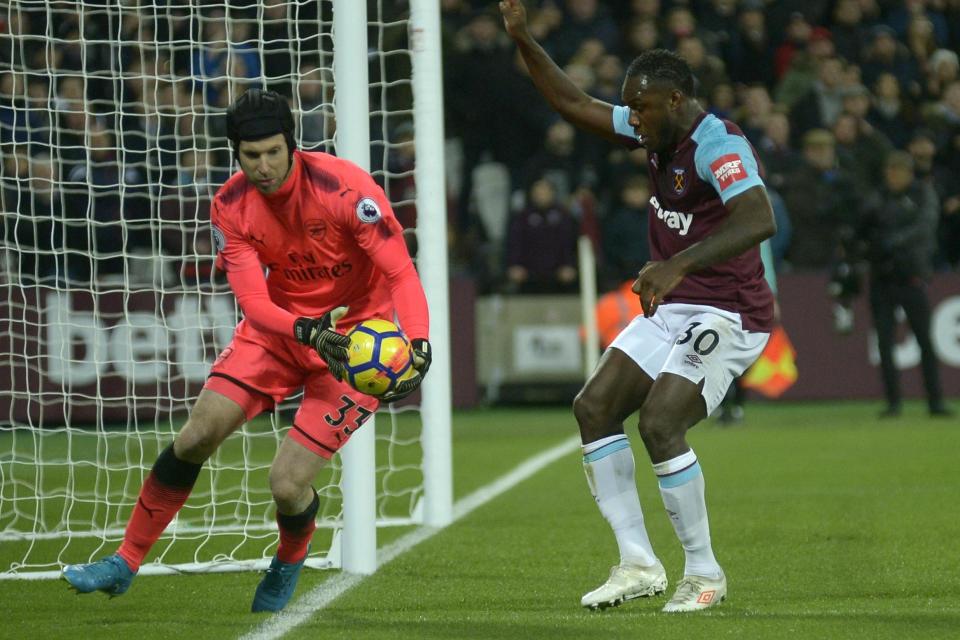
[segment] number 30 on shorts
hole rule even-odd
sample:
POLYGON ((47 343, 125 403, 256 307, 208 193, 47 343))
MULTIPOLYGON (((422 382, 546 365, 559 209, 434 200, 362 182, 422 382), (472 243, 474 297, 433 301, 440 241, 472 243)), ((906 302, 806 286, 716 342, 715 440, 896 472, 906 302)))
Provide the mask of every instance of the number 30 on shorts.
MULTIPOLYGON (((719 335, 714 329, 704 329, 697 334, 692 346, 696 353, 703 356, 709 355, 718 345, 720 340, 719 335)), ((677 340, 676 344, 681 345, 685 344, 691 340, 697 327, 703 323, 700 322, 692 322, 686 329, 683 335, 677 340)))

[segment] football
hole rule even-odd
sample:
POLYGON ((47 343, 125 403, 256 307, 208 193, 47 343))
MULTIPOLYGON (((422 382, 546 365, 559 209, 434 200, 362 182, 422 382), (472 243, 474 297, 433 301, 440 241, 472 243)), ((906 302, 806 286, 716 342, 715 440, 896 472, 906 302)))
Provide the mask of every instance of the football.
POLYGON ((346 334, 350 339, 349 355, 346 367, 347 382, 357 390, 369 395, 379 397, 394 389, 399 381, 412 374, 412 352, 409 342, 397 326, 389 321, 381 319, 370 319, 357 324, 346 334))

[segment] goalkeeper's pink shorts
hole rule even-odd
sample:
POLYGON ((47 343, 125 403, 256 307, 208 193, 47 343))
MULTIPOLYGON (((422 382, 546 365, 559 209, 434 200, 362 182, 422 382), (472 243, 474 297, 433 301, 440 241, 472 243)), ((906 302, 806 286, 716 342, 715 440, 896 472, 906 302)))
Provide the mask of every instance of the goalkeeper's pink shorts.
POLYGON ((379 400, 356 390, 346 383, 338 381, 329 371, 325 363, 312 348, 297 343, 294 339, 259 331, 242 321, 231 342, 216 359, 204 387, 228 398, 240 405, 248 420, 273 407, 302 388, 303 396, 288 437, 327 460, 346 443, 349 438, 378 408, 379 400))

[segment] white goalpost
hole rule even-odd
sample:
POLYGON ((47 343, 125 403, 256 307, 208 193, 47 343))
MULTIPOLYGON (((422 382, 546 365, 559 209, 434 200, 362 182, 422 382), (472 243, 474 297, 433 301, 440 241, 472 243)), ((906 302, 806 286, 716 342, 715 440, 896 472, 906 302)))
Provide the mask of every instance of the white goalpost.
MULTIPOLYGON (((370 169, 399 213, 415 211, 419 244, 418 266, 430 306, 433 365, 424 385, 422 406, 380 409, 315 482, 322 504, 307 566, 370 573, 376 569, 377 528, 388 526, 442 526, 452 521, 451 412, 439 8, 436 0, 412 0, 406 12, 390 1, 320 0, 217 1, 170 8, 167 3, 12 0, 0 8, 0 176, 3 235, 0 250, 0 580, 53 578, 65 564, 94 560, 114 552, 141 485, 158 453, 174 438, 203 383, 214 357, 229 341, 239 315, 233 296, 213 267, 208 210, 211 196, 234 169, 224 131, 224 108, 249 85, 268 86, 290 97, 301 149, 330 151, 370 169)), ((147 558, 141 575, 266 569, 278 537, 266 474, 298 400, 294 397, 274 412, 245 425, 206 463, 190 499, 147 558)))

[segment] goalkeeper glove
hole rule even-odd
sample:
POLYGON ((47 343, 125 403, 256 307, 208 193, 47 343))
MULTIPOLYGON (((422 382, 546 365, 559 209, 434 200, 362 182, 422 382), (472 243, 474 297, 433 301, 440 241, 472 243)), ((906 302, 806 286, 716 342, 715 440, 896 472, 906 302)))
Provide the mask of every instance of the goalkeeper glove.
POLYGON ((333 375, 341 382, 345 377, 345 365, 348 360, 348 349, 351 341, 347 336, 336 332, 336 323, 348 312, 348 307, 337 307, 318 318, 301 317, 295 321, 294 332, 296 340, 302 344, 312 347, 325 362, 333 375))
POLYGON ((398 383, 395 389, 384 395, 382 399, 385 403, 392 403, 407 397, 419 387, 432 362, 432 350, 429 342, 425 339, 419 338, 411 340, 411 347, 413 358, 412 365, 416 372, 413 376, 398 383))

